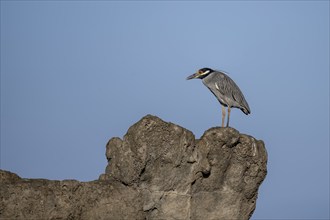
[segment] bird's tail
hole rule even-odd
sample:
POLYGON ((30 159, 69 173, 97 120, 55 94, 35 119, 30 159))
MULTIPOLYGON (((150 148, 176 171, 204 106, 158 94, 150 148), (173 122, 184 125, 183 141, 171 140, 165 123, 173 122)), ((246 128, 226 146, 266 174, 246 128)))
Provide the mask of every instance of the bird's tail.
POLYGON ((247 115, 251 113, 250 109, 245 108, 241 108, 241 109, 243 112, 244 113, 247 115))

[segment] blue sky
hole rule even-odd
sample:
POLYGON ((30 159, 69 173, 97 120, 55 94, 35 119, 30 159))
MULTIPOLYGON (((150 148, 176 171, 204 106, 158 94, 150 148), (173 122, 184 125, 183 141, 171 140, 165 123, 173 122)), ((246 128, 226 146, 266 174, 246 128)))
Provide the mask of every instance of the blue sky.
POLYGON ((267 177, 260 188, 257 208, 252 219, 329 219, 329 1, 159 1, 153 2, 145 1, 69 1, 1 1, 1 155, 0 168, 14 172, 24 178, 75 179, 86 181, 97 179, 106 168, 105 145, 110 138, 116 136, 122 137, 130 126, 146 114, 151 114, 189 129, 199 138, 207 128, 221 125, 221 106, 200 80, 185 81, 186 77, 202 67, 209 67, 226 71, 242 90, 253 114, 247 116, 235 108, 231 115, 231 127, 265 142, 269 157, 267 177))

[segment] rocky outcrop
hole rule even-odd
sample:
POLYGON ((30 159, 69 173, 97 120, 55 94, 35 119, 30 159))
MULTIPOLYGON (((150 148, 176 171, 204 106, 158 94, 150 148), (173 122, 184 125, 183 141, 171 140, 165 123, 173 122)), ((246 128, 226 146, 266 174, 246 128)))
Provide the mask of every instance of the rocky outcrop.
POLYGON ((258 189, 266 175, 267 154, 263 142, 243 134, 232 128, 212 128, 206 131, 200 139, 196 140, 193 133, 177 125, 165 122, 154 116, 147 115, 131 127, 122 139, 116 137, 111 139, 106 146, 106 155, 108 162, 105 174, 101 175, 99 179, 91 182, 79 182, 74 180, 54 181, 39 179, 22 179, 15 174, 5 171, 0 171, 0 219, 10 218, 17 219, 152 219, 249 219, 255 209, 258 189))

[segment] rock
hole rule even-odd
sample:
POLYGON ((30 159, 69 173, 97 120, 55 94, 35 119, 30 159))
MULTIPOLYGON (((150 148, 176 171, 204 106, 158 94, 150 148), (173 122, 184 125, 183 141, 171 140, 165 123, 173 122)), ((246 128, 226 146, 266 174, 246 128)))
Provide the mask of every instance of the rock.
POLYGON ((17 175, 4 171, 0 171, 0 218, 23 219, 31 218, 38 219, 181 219, 249 219, 255 210, 258 189, 266 175, 267 154, 263 142, 243 134, 232 128, 211 128, 204 133, 200 140, 196 140, 192 132, 175 124, 165 122, 154 116, 148 115, 129 128, 127 133, 122 140, 117 137, 110 139, 106 147, 106 157, 108 161, 105 174, 102 174, 98 180, 90 182, 80 182, 73 180, 55 181, 35 179, 21 179, 17 175))
MULTIPOLYGON (((74 180, 54 181, 42 179, 20 179, 14 182, 0 183, 0 219, 110 219, 126 219, 142 219, 144 214, 141 208, 142 201, 137 190, 125 186, 117 182, 110 183, 105 181, 79 182, 74 180), (126 195, 124 199, 122 195, 126 195)), ((0 171, 1 175, 6 175, 7 171, 0 171)))
POLYGON ((19 180, 22 179, 16 174, 8 171, 6 172, 0 172, 0 183, 14 183, 19 180))

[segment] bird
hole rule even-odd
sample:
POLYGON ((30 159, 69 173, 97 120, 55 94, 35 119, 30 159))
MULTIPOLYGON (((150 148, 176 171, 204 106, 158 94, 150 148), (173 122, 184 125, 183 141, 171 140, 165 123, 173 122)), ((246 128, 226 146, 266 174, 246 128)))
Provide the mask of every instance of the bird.
POLYGON ((220 103, 222 108, 222 127, 224 127, 224 123, 226 114, 226 110, 225 107, 228 107, 227 122, 226 127, 229 127, 229 124, 231 108, 236 108, 240 109, 243 113, 247 115, 251 113, 250 108, 243 94, 239 88, 233 80, 226 74, 223 71, 215 70, 207 67, 200 69, 195 73, 191 75, 186 78, 187 80, 196 79, 201 79, 203 83, 214 95, 220 103))

